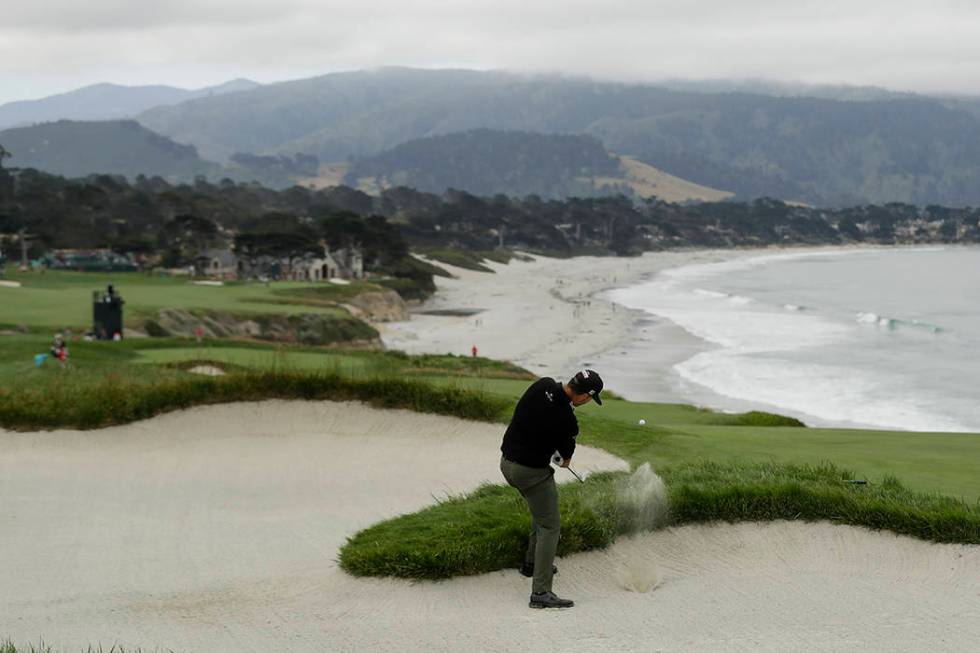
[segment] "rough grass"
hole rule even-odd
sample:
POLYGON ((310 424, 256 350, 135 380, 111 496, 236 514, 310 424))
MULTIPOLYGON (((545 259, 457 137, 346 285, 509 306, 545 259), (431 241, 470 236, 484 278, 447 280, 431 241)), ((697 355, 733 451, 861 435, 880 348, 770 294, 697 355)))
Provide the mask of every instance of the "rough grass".
POLYGON ((355 378, 331 372, 305 372, 286 370, 274 370, 233 374, 222 377, 206 377, 184 374, 178 378, 164 379, 148 383, 134 383, 128 374, 108 374, 94 383, 74 384, 69 377, 43 387, 32 386, 0 389, 0 425, 10 429, 21 430, 65 427, 91 429, 141 420, 169 411, 200 405, 270 399, 327 400, 335 401, 354 400, 385 408, 404 408, 419 412, 449 415, 466 419, 492 421, 505 409, 504 401, 470 390, 451 387, 436 388, 415 380, 379 376, 355 378))
MULTIPOLYGON (((716 521, 764 521, 780 519, 822 520, 890 531, 932 541, 980 544, 980 510, 961 501, 945 497, 911 492, 890 476, 867 485, 851 484, 854 473, 831 465, 721 465, 713 463, 698 463, 660 471, 668 489, 668 509, 664 521, 649 524, 637 519, 635 507, 624 501, 622 491, 630 476, 626 472, 595 474, 583 484, 564 484, 558 487, 563 529, 558 554, 563 555, 607 547, 621 534, 657 526, 716 521)), ((531 521, 520 494, 508 486, 485 485, 467 496, 450 497, 425 510, 382 522, 351 536, 338 555, 341 568, 354 575, 431 579, 477 574, 521 565, 531 521)))
MULTIPOLYGON (((25 647, 18 648, 9 638, 5 640, 0 640, 0 653, 53 653, 52 646, 44 644, 43 640, 39 640, 37 647, 31 642, 25 647)), ((109 649, 104 649, 102 645, 98 643, 97 648, 90 645, 81 653, 127 653, 124 647, 114 644, 109 649)), ((143 653, 143 649, 139 647, 135 649, 129 649, 130 653, 143 653)), ((167 649, 168 653, 174 653, 172 649, 167 649)))
POLYGON ((457 356, 452 354, 442 355, 432 355, 424 354, 413 356, 403 355, 410 372, 418 374, 428 374, 437 373, 478 377, 515 379, 527 381, 532 381, 537 377, 528 371, 512 363, 479 357, 467 356, 457 356))

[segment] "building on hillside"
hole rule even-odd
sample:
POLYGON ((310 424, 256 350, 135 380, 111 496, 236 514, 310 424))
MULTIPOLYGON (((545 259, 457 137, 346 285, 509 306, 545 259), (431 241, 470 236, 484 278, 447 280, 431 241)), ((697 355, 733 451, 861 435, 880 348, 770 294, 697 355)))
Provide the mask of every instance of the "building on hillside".
POLYGON ((331 255, 338 265, 339 273, 340 277, 346 279, 360 279, 364 277, 363 258, 363 254, 359 249, 351 247, 334 250, 331 255))
POLYGON ((194 272, 195 276, 204 276, 231 280, 238 278, 239 268, 239 261, 236 255, 229 249, 209 249, 201 252, 193 259, 194 272))
POLYGON ((338 249, 331 252, 328 246, 324 245, 322 253, 310 253, 300 259, 288 260, 265 256, 250 262, 240 258, 235 264, 239 278, 258 277, 298 281, 322 282, 332 279, 363 279, 363 256, 357 248, 338 249))
POLYGON ((137 271, 138 267, 129 256, 116 253, 109 249, 95 249, 91 250, 71 249, 50 250, 45 256, 40 258, 38 262, 49 269, 72 270, 86 272, 114 272, 121 271, 126 272, 137 271))

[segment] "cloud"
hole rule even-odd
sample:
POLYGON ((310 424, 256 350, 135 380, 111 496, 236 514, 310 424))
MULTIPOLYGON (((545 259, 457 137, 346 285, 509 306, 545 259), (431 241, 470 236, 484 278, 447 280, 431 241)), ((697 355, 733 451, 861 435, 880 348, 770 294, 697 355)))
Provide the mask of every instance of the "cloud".
POLYGON ((582 74, 626 80, 654 80, 668 78, 763 78, 833 83, 873 84, 906 90, 980 92, 980 4, 961 0, 912 1, 776 0, 663 0, 639 3, 634 0, 377 0, 367 3, 303 0, 160 0, 151 4, 126 0, 54 0, 42 3, 9 5, 0 24, 0 102, 27 96, 26 87, 41 89, 76 79, 75 87, 98 81, 157 83, 191 86, 220 82, 227 76, 248 76, 264 81, 385 65, 453 66, 582 74))

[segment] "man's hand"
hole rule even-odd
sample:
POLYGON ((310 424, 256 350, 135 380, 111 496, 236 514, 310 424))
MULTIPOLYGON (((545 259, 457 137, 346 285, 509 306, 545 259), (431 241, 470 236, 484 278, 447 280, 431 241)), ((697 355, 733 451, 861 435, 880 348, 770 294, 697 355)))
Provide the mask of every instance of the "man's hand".
POLYGON ((571 458, 562 461, 560 465, 560 467, 566 468, 570 466, 571 462, 571 458))

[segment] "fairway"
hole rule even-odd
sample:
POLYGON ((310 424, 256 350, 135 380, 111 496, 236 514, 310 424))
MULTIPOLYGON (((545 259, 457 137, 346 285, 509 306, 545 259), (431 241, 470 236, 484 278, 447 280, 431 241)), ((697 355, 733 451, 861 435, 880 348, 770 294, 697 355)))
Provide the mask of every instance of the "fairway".
POLYGON ((92 291, 105 289, 107 284, 113 284, 125 301, 125 317, 127 325, 136 319, 154 314, 158 309, 169 308, 222 310, 237 313, 325 313, 337 310, 326 304, 377 287, 364 283, 356 283, 346 286, 300 282, 273 282, 267 285, 259 282, 227 282, 222 286, 196 285, 189 277, 171 276, 152 276, 142 273, 86 273, 57 271, 16 273, 8 266, 6 279, 22 283, 20 288, 0 287, 0 325, 10 326, 25 325, 32 328, 88 330, 92 323, 92 291))
POLYGON ((323 372, 334 372, 350 375, 361 375, 386 371, 389 366, 381 358, 322 351, 298 351, 251 348, 215 347, 205 344, 198 347, 190 347, 141 350, 135 363, 168 363, 192 360, 206 360, 243 366, 256 369, 303 370, 323 372))

